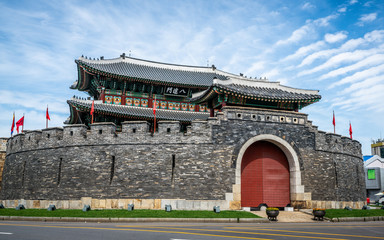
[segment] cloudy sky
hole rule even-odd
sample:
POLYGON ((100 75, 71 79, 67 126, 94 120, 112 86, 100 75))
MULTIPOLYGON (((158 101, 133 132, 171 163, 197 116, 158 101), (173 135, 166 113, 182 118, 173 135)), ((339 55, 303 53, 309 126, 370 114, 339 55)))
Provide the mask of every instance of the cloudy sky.
POLYGON ((332 111, 336 116, 336 133, 349 137, 349 121, 352 125, 353 137, 362 143, 364 155, 370 154, 370 141, 384 136, 384 5, 381 0, 323 0, 293 1, 279 0, 259 1, 191 0, 147 1, 143 0, 131 1, 77 1, 49 0, 21 1, 1 0, 0 8, 0 137, 9 137, 13 111, 17 120, 25 113, 25 129, 40 129, 45 127, 45 111, 48 104, 51 120, 48 127, 61 126, 70 113, 66 100, 74 95, 86 97, 83 93, 68 88, 78 78, 74 60, 81 56, 115 58, 124 52, 136 58, 171 63, 202 66, 213 65, 222 70, 252 77, 266 77, 271 81, 278 81, 292 87, 321 90, 322 100, 300 111, 309 114, 309 118, 322 131, 333 132, 332 111))

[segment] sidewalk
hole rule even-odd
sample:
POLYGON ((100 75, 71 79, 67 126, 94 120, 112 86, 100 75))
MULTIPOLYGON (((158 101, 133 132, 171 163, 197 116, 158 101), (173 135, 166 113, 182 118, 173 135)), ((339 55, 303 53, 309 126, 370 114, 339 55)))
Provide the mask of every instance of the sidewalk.
MULTIPOLYGON (((309 214, 307 213, 301 212, 306 210, 302 210, 300 211, 292 211, 294 212, 288 211, 280 211, 278 216, 277 218, 278 222, 303 222, 315 222, 313 219, 313 214, 312 216, 311 210, 309 210, 309 214)), ((253 211, 251 212, 263 218, 267 218, 266 212, 264 211, 253 211)))

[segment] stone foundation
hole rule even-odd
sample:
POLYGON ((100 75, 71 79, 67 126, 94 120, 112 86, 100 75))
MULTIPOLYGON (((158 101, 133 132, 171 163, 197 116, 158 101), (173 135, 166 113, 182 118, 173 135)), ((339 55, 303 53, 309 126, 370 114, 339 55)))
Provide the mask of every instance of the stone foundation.
MULTIPOLYGON (((0 201, 6 208, 15 208, 19 204, 23 204, 28 209, 45 209, 49 207, 49 205, 54 205, 59 209, 82 209, 84 205, 90 205, 92 209, 127 209, 128 204, 134 204, 134 209, 145 209, 160 210, 164 209, 166 205, 170 204, 173 210, 212 210, 214 206, 220 206, 220 210, 242 210, 240 201, 216 200, 195 200, 173 199, 96 199, 88 197, 84 197, 79 200, 26 200, 22 199, 16 200, 4 200, 0 201)), ((368 203, 361 201, 356 202, 350 201, 292 201, 292 206, 296 209, 310 209, 314 208, 337 209, 342 209, 347 206, 356 209, 360 209, 368 203)))
POLYGON ((314 208, 335 209, 342 209, 348 206, 354 209, 360 209, 365 205, 368 203, 365 201, 292 201, 292 206, 296 209, 310 209, 314 208))
POLYGON ((55 205, 59 209, 82 209, 84 205, 90 205, 92 209, 127 209, 128 204, 134 204, 134 209, 150 209, 157 210, 164 209, 166 205, 170 204, 174 210, 212 210, 214 206, 220 206, 221 210, 240 210, 240 201, 212 200, 195 200, 173 199, 96 199, 88 197, 84 197, 79 200, 26 200, 22 199, 16 200, 4 200, 0 201, 6 208, 15 208, 19 204, 23 204, 28 209, 44 209, 49 207, 49 205, 55 205))

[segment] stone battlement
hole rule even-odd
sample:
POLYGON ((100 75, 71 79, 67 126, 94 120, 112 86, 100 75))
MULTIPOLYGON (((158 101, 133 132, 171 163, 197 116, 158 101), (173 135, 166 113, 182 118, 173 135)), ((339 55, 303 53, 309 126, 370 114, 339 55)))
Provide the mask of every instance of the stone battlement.
POLYGON ((121 131, 116 131, 116 124, 107 122, 103 123, 93 123, 89 128, 82 124, 69 125, 62 128, 57 127, 31 131, 27 131, 16 135, 10 138, 7 143, 7 154, 41 149, 67 147, 72 146, 78 146, 114 144, 141 144, 182 143, 187 144, 189 143, 212 144, 212 126, 220 126, 221 121, 232 121, 241 123, 248 122, 247 126, 264 124, 269 125, 279 125, 284 126, 291 125, 295 125, 307 128, 314 133, 316 138, 315 145, 316 150, 338 153, 345 153, 357 156, 361 156, 361 145, 358 141, 336 134, 319 131, 307 118, 306 114, 287 111, 279 111, 260 109, 232 107, 226 107, 214 117, 210 117, 207 121, 198 120, 194 121, 188 126, 186 131, 181 131, 181 126, 179 121, 159 121, 156 133, 151 133, 149 123, 145 121, 135 121, 123 122, 121 131))

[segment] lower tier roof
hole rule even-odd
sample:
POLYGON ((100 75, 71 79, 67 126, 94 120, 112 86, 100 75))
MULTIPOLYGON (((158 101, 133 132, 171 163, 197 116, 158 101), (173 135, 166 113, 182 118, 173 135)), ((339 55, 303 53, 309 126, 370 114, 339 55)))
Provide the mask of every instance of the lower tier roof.
MULTIPOLYGON (((94 101, 94 110, 95 114, 100 114, 113 116, 123 118, 132 119, 153 120, 154 116, 153 109, 146 107, 140 107, 120 105, 107 104, 100 101, 94 101)), ((184 122, 190 122, 194 120, 204 120, 208 119, 210 113, 204 112, 195 112, 172 110, 156 109, 156 120, 174 120, 184 122)), ((66 102, 75 110, 81 112, 91 112, 92 100, 85 100, 74 98, 66 102)), ((64 123, 71 124, 76 123, 70 121, 71 117, 64 123)))

